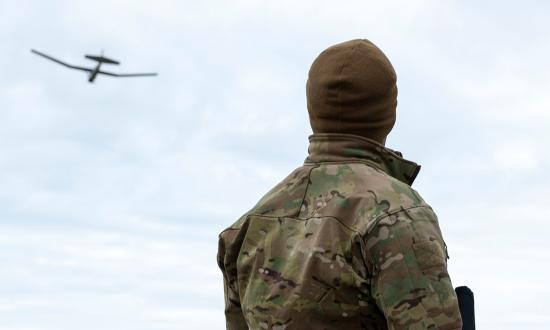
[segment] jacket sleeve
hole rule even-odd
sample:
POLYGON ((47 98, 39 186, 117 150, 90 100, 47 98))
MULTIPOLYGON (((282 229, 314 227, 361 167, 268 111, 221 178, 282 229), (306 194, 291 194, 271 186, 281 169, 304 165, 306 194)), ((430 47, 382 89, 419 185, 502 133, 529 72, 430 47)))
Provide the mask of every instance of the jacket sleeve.
POLYGON ((432 329, 451 330, 463 328, 456 295, 447 270, 447 252, 435 213, 429 206, 419 206, 390 214, 375 222, 373 228, 365 234, 366 252, 365 258, 372 273, 371 291, 376 303, 386 318, 389 329, 432 329))
POLYGON ((225 308, 226 328, 228 330, 248 330, 248 326, 245 320, 241 307, 237 284, 237 272, 235 263, 231 261, 230 253, 226 249, 226 245, 222 234, 219 238, 217 261, 218 265, 222 272, 223 277, 225 308))

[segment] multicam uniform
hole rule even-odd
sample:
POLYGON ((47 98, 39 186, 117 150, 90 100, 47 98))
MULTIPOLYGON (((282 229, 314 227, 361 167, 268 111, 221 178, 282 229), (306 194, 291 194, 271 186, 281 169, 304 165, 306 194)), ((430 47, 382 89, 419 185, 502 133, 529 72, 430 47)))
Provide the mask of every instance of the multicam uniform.
POLYGON ((219 236, 218 264, 223 273, 225 293, 225 309, 227 330, 259 329, 461 329, 461 320, 456 297, 447 269, 446 247, 434 211, 410 186, 421 167, 402 158, 400 154, 362 136, 338 133, 318 133, 310 136, 309 155, 302 166, 296 169, 266 194, 259 202, 219 236))

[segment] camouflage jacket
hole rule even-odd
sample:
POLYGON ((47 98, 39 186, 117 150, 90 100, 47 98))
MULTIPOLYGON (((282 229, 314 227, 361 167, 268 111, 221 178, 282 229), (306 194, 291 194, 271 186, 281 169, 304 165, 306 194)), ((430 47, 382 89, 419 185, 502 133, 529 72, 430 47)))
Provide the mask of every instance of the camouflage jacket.
POLYGON ((295 329, 461 329, 462 324, 456 296, 447 269, 447 252, 435 213, 411 186, 420 168, 417 164, 403 159, 399 153, 361 136, 337 133, 318 133, 309 136, 309 154, 302 166, 296 169, 266 194, 256 205, 220 234, 217 260, 223 274, 226 324, 229 330, 256 329, 290 330, 295 329))

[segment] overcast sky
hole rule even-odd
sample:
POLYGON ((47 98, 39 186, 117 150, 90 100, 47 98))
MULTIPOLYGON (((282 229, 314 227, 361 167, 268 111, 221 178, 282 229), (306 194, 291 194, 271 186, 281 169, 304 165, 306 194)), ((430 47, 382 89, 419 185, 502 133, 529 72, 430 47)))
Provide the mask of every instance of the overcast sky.
POLYGON ((550 329, 550 241, 549 180, 550 148, 550 4, 538 1, 388 1, 280 1, 11 1, 0 1, 0 294, 0 330, 224 329, 222 276, 216 264, 217 234, 250 208, 269 189, 305 161, 310 131, 305 103, 305 83, 310 63, 327 46, 351 39, 366 38, 378 45, 391 60, 397 72, 399 93, 398 121, 386 144, 423 167, 413 186, 437 212, 450 255, 450 272, 454 285, 469 285, 474 291, 479 329, 550 329), (122 61, 116 72, 157 71, 158 77, 123 80, 102 76, 90 85, 84 72, 69 70, 30 53, 32 47, 76 65, 94 65, 82 55, 101 53, 122 61))

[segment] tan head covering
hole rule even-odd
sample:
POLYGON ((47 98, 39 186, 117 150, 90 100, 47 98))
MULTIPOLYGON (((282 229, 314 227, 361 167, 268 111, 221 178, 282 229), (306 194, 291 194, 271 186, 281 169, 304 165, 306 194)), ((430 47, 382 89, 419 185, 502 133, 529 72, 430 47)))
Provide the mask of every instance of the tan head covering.
POLYGON ((315 59, 310 69, 306 87, 307 105, 311 126, 314 133, 344 133, 360 135, 377 141, 383 144, 387 136, 393 127, 396 117, 397 96, 396 75, 391 63, 381 50, 368 40, 364 39, 357 39, 334 45, 326 49, 315 59))

